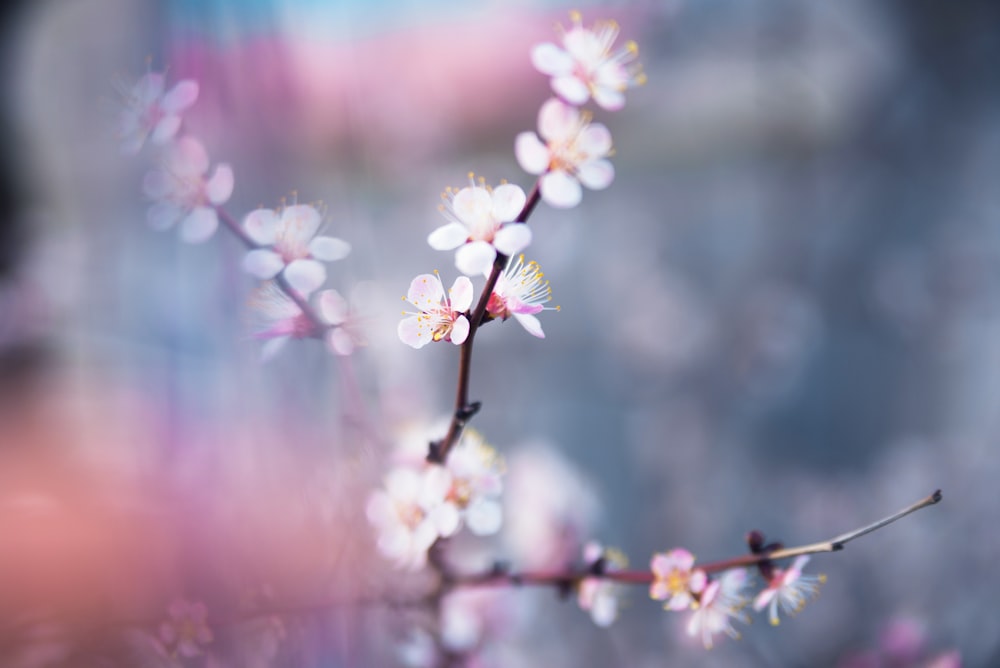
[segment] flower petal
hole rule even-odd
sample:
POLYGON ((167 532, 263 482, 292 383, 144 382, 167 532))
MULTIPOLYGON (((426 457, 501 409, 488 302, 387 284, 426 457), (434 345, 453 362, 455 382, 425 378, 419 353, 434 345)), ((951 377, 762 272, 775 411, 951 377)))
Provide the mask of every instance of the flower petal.
POLYGON ((550 98, 542 106, 539 111, 538 120, 539 134, 545 141, 565 142, 573 138, 579 130, 581 120, 580 111, 576 108, 568 105, 558 98, 550 98))
POLYGON ((580 133, 577 143, 577 148, 591 157, 606 157, 612 148, 612 140, 611 133, 605 125, 598 123, 593 123, 586 126, 580 133))
POLYGON ((465 513, 465 522, 470 531, 477 536, 493 535, 499 531, 502 525, 503 514, 501 505, 496 501, 485 499, 481 499, 474 502, 467 507, 465 513))
POLYGON ((201 243, 208 240, 214 233, 218 225, 218 218, 215 210, 207 207, 197 207, 181 221, 180 232, 181 240, 188 243, 201 243))
POLYGON ((535 46, 532 50, 530 55, 533 66, 543 74, 553 75, 572 71, 574 65, 574 61, 570 54, 555 44, 547 42, 535 46))
POLYGON ((428 236, 427 241, 431 248, 438 250, 451 250, 458 247, 466 242, 469 237, 469 229, 464 225, 457 222, 451 222, 436 229, 428 236))
POLYGON ((472 303, 474 289, 471 280, 463 276, 457 278, 449 292, 449 299, 453 310, 457 312, 463 312, 469 309, 472 303))
POLYGON ((530 228, 527 224, 519 223, 511 223, 501 228, 494 237, 494 246, 499 252, 509 256, 519 253, 523 250, 531 243, 532 237, 532 233, 530 228))
POLYGON ((327 323, 333 325, 339 325, 346 321, 349 311, 348 302, 339 292, 334 289, 331 289, 322 291, 318 296, 318 308, 320 317, 327 323))
POLYGON ((285 345, 288 341, 290 337, 286 336, 282 336, 273 338, 265 342, 261 348, 260 357, 262 362, 266 362, 273 358, 285 345))
POLYGON ((593 190, 600 190, 606 188, 613 182, 615 174, 614 168, 610 161, 606 160, 592 160, 579 166, 576 176, 583 185, 593 190))
POLYGON ((218 205, 225 203, 231 196, 234 186, 234 177, 232 169, 229 164, 223 163, 216 166, 213 176, 209 179, 205 185, 205 191, 208 198, 211 203, 218 205))
POLYGON ((515 143, 515 154, 520 167, 530 174, 541 174, 548 169, 551 156, 549 149, 538 137, 534 132, 522 132, 517 137, 515 143))
POLYGON ((432 274, 422 274, 414 278, 411 282, 407 296, 407 301, 422 310, 427 310, 439 306, 444 295, 443 288, 439 278, 432 274))
POLYGON ((586 84, 578 78, 571 75, 555 77, 551 81, 551 86, 553 91, 568 103, 575 105, 583 105, 590 97, 590 91, 586 84))
POLYGON ((430 342, 432 338, 423 326, 419 317, 414 315, 404 319, 397 325, 397 334, 402 342, 416 349, 421 348, 430 342))
POLYGON ((155 125, 149 139, 154 143, 163 145, 175 136, 179 129, 181 124, 181 117, 176 115, 166 115, 155 125))
POLYGON ((261 208, 252 211, 244 218, 243 227, 248 236, 257 244, 268 246, 273 245, 277 240, 279 225, 279 220, 276 212, 270 209, 261 208))
POLYGON ((298 259, 291 262, 285 269, 283 275, 291 286, 302 295, 308 295, 323 284, 326 279, 326 269, 320 262, 308 259, 298 259))
POLYGON ((621 109, 625 106, 625 96, 622 91, 612 87, 604 86, 597 86, 593 92, 594 102, 605 110, 612 111, 617 111, 621 109))
POLYGON ((172 113, 177 113, 191 106, 197 99, 199 91, 199 86, 196 80, 187 79, 179 82, 164 96, 160 106, 165 112, 172 113))
POLYGON ((327 344, 330 350, 334 353, 341 356, 348 356, 352 354, 355 348, 354 340, 345 329, 341 327, 337 327, 330 331, 327 336, 327 344))
POLYGON ((263 280, 271 279, 279 273, 286 266, 280 255, 269 249, 256 249, 248 252, 243 261, 243 266, 244 270, 256 277, 263 280))
POLYGON ((169 157, 170 171, 185 175, 191 174, 200 175, 207 172, 209 164, 209 157, 202 143, 198 140, 189 136, 184 136, 175 143, 169 157))
POLYGON ((542 176, 540 186, 542 198, 550 205, 557 208, 570 208, 579 204, 582 198, 582 190, 578 181, 562 171, 548 173, 542 176))
POLYGON ((512 184, 503 184, 494 189, 492 196, 492 214, 495 220, 499 222, 507 222, 514 221, 521 212, 526 202, 526 196, 523 190, 519 186, 512 184))
POLYGON ((484 241, 475 241, 462 246, 456 251, 455 260, 455 265, 462 273, 468 276, 482 274, 490 268, 496 256, 496 250, 492 244, 484 241))
POLYGON ((520 325, 530 334, 539 338, 545 338, 542 328, 538 319, 533 315, 515 312, 513 315, 520 325))
POLYGON ((461 189, 452 200, 452 208, 457 218, 471 228, 481 227, 481 221, 489 217, 492 207, 492 197, 486 189, 472 186, 461 189))
POLYGON ((284 234, 304 243, 314 237, 321 223, 321 217, 319 212, 316 208, 309 205, 292 205, 282 210, 281 221, 284 226, 284 234))
POLYGON ((466 317, 464 315, 460 316, 454 321, 450 335, 451 342, 456 345, 461 345, 467 339, 470 329, 470 325, 466 317))
POLYGON ((312 256, 316 259, 329 262, 343 259, 349 255, 351 248, 350 244, 338 238, 325 236, 317 236, 309 244, 309 250, 312 256))

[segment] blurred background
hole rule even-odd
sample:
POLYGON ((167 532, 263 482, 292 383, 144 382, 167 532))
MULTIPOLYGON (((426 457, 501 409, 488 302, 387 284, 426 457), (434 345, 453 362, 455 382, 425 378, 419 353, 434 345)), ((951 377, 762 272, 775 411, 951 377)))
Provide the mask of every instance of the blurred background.
POLYGON ((534 126, 549 83, 531 67, 528 51, 579 8, 586 23, 613 17, 638 44, 648 85, 631 91, 624 111, 594 114, 615 137, 617 181, 572 210, 536 209, 530 253, 545 271, 562 312, 540 315, 547 339, 537 341, 512 323, 488 326, 477 340, 471 395, 485 406, 473 423, 507 459, 507 532, 494 540, 459 541, 465 564, 533 564, 538 516, 624 550, 641 569, 652 553, 683 545, 705 561, 741 554, 750 528, 791 545, 823 540, 876 519, 942 487, 945 502, 809 564, 830 579, 816 602, 775 629, 762 618, 707 652, 684 635, 682 618, 662 612, 639 587, 612 629, 598 632, 575 604, 546 591, 513 591, 474 605, 484 639, 481 666, 929 666, 940 654, 958 649, 964 666, 1000 665, 998 437, 1000 411, 1000 6, 990 1, 673 0, 611 3, 216 0, 80 0, 13 4, 4 9, 0 284, 0 663, 6 666, 176 665, 150 648, 171 599, 202 600, 219 625, 205 655, 179 663, 200 666, 400 666, 415 612, 376 602, 263 619, 254 613, 396 590, 398 578, 375 556, 362 505, 404 441, 424 442, 452 407, 458 353, 445 344, 415 351, 397 341, 400 300, 413 276, 439 268, 447 285, 457 276, 450 257, 426 246, 444 187, 467 184, 467 173, 532 186, 512 155, 515 135, 534 126), (314 341, 297 342, 263 365, 249 305, 255 284, 240 268, 243 247, 224 230, 197 247, 146 226, 141 182, 156 153, 122 157, 115 134, 118 76, 135 81, 148 68, 202 87, 182 127, 235 170, 233 216, 289 199, 325 204, 327 233, 352 243, 352 255, 330 267, 327 285, 346 294, 365 281, 370 346, 343 361, 314 341))

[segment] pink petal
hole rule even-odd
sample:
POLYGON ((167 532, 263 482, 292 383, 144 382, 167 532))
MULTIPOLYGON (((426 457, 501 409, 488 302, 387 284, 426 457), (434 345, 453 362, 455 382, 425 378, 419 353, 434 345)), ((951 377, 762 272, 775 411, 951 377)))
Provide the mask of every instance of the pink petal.
POLYGON ((157 123, 150 136, 150 140, 154 143, 162 145, 174 137, 179 129, 181 124, 181 117, 174 115, 166 115, 157 123))
POLYGON ((441 537, 448 537, 454 535, 459 529, 461 525, 461 518, 456 507, 450 503, 440 505, 432 511, 430 515, 430 520, 441 537))
POLYGON ((612 138, 609 130, 605 125, 598 123, 592 123, 582 130, 578 139, 577 147, 589 156, 596 158, 604 157, 611 151, 612 145, 612 138))
POLYGON ((451 222, 436 229, 428 236, 427 240, 430 247, 436 250, 451 250, 465 243, 468 239, 469 232, 468 228, 460 223, 455 222, 451 222))
POLYGON ((453 311, 462 312, 467 310, 471 307, 473 296, 473 285, 469 278, 463 276, 457 278, 449 292, 449 297, 453 311))
POLYGON ((349 311, 347 300, 337 291, 333 289, 329 289, 320 293, 318 297, 318 302, 319 314, 324 321, 332 325, 339 325, 346 321, 349 311))
POLYGON ((544 43, 535 46, 530 53, 531 61, 535 68, 544 74, 551 75, 570 72, 574 65, 574 60, 566 51, 552 43, 544 43))
POLYGON ((438 465, 433 465, 426 468, 422 477, 419 504, 426 509, 431 509, 442 503, 450 490, 454 479, 451 474, 445 467, 438 465))
POLYGON ((462 246, 456 251, 455 260, 456 267, 463 273, 467 275, 479 275, 489 270, 496 256, 496 250, 492 244, 484 241, 475 241, 462 246))
POLYGON ((261 208, 250 212, 245 218, 243 222, 244 229, 249 237, 257 244, 268 246, 272 245, 277 241, 279 225, 279 220, 275 211, 261 208))
POLYGON ((538 119, 539 134, 546 141, 564 142, 573 138, 578 132, 580 125, 580 113, 578 109, 566 104, 557 98, 550 98, 540 108, 538 119))
POLYGON ((330 350, 336 354, 342 356, 348 356, 352 354, 355 348, 354 341, 345 329, 341 327, 331 330, 327 336, 327 343, 330 350))
POLYGON ((472 228, 478 227, 480 222, 489 216, 492 209, 492 198, 488 191, 483 188, 473 187, 466 187, 459 191, 453 199, 452 207, 455 214, 461 222, 472 228))
POLYGON ((577 105, 583 105, 590 97, 590 91, 586 84, 575 76, 569 75, 567 76, 560 76, 552 79, 551 84, 552 89, 557 95, 570 104, 577 105))
POLYGON ((532 315, 524 313, 513 313, 513 315, 520 325, 530 334, 539 338, 545 338, 542 328, 538 319, 532 315))
POLYGON ((495 220, 501 222, 507 222, 514 221, 521 212, 526 202, 526 196, 523 190, 519 186, 512 184, 503 184, 494 189, 492 197, 492 214, 495 220))
POLYGON ((460 345, 467 339, 470 328, 470 324, 464 315, 458 317, 453 324, 450 339, 453 344, 460 345))
POLYGON ((243 261, 244 270, 256 277, 263 280, 271 279, 279 273, 286 266, 280 255, 268 249, 256 249, 247 253, 243 261))
POLYGON ((216 231, 218 224, 218 218, 215 210, 207 207, 197 207, 181 221, 180 234, 181 240, 187 243, 201 243, 208 240, 216 231))
POLYGON ((303 295, 308 295, 323 284, 326 279, 326 269, 320 262, 308 259, 298 259, 291 262, 284 270, 284 276, 293 289, 303 295))
POLYGON ((519 223, 511 223, 506 225, 498 231, 494 238, 494 246, 499 252, 509 256, 519 253, 523 250, 531 243, 532 237, 532 233, 530 228, 527 224, 519 223))
POLYGON ((402 342, 416 349, 419 349, 432 341, 432 337, 427 329, 416 316, 411 316, 404 319, 398 324, 397 331, 398 336, 402 342))
POLYGON ((665 600, 670 596, 670 592, 664 580, 655 580, 651 585, 649 594, 652 599, 657 600, 665 600))
POLYGON ((314 238, 309 244, 309 251, 314 258, 324 261, 336 261, 344 258, 349 255, 351 248, 350 244, 338 238, 323 236, 319 236, 314 238))
POLYGON ((534 132, 522 132, 517 137, 515 143, 515 154, 520 167, 530 174, 541 174, 548 169, 551 156, 549 149, 538 137, 534 132))
POLYGON ((578 181, 562 171, 548 173, 542 176, 540 186, 542 198, 550 205, 557 208, 570 208, 579 204, 582 198, 582 190, 578 181))
POLYGON ((412 304, 418 308, 425 311, 439 306, 444 295, 442 286, 440 280, 437 276, 430 274, 422 274, 414 278, 411 282, 406 299, 412 304))
POLYGON ((225 163, 217 165, 212 177, 208 181, 205 186, 205 191, 210 202, 216 205, 220 205, 228 201, 233 191, 234 185, 234 176, 231 166, 225 163))
POLYGON ((319 213, 314 207, 307 205, 295 205, 284 208, 281 219, 286 234, 297 240, 304 242, 314 237, 321 223, 321 217, 319 213))
POLYGON ((610 161, 604 160, 594 160, 583 164, 578 168, 576 176, 583 185, 593 190, 600 190, 606 188, 613 182, 615 174, 614 168, 610 161))
POLYGON ((164 96, 160 105, 163 110, 168 113, 175 113, 180 112, 189 107, 196 101, 199 91, 198 83, 194 80, 187 79, 179 82, 164 96))
POLYGON ((171 170, 181 174, 192 174, 199 175, 207 172, 209 165, 209 158, 207 152, 201 142, 191 136, 184 136, 175 143, 170 156, 171 170))

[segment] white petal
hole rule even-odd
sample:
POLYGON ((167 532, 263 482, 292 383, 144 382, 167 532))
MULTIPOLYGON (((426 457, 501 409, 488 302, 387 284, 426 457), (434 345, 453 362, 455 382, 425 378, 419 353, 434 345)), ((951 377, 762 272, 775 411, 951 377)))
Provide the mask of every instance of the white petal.
POLYGON ((174 115, 166 115, 157 123, 150 136, 150 140, 154 143, 162 145, 174 137, 179 129, 181 124, 181 120, 180 116, 174 115))
POLYGON ((205 186, 205 191, 210 202, 217 205, 225 203, 230 197, 233 191, 234 185, 234 176, 231 166, 225 163, 217 165, 212 177, 208 181, 205 186))
POLYGON ((605 125, 598 123, 591 123, 580 134, 577 144, 578 149, 593 158, 601 158, 607 156, 612 148, 612 138, 609 130, 605 125))
POLYGON ((531 61, 535 68, 544 74, 550 75, 563 73, 571 71, 574 65, 574 60, 568 53, 553 43, 543 43, 534 47, 531 52, 531 61))
POLYGON ((329 332, 327 336, 327 342, 328 346, 333 353, 342 356, 350 356, 356 347, 352 338, 345 329, 341 327, 337 327, 329 332))
POLYGON ((432 274, 422 274, 414 278, 411 282, 406 299, 412 304, 421 310, 425 311, 433 307, 439 306, 444 295, 443 287, 438 277, 432 274))
POLYGON ((501 222, 507 222, 514 221, 521 212, 526 202, 526 196, 523 190, 519 186, 512 184, 503 184, 494 189, 492 197, 492 214, 495 220, 501 222))
POLYGON ((250 212, 245 218, 243 223, 243 227, 247 234, 255 243, 268 246, 273 244, 277 241, 279 220, 275 211, 261 208, 250 212))
POLYGON ((562 142, 570 139, 578 132, 580 121, 580 111, 556 98, 550 98, 540 108, 538 119, 539 134, 547 141, 553 141, 562 142))
POLYGON ((521 313, 514 313, 513 315, 518 322, 527 332, 539 338, 545 338, 543 330, 537 317, 533 315, 521 313))
POLYGON ((153 229, 164 230, 174 225, 182 216, 184 212, 176 206, 169 202, 158 202, 150 207, 147 213, 147 222, 153 229))
POLYGON ((523 250, 531 243, 532 235, 530 228, 527 224, 519 223, 511 223, 506 225, 497 232, 494 239, 494 246, 499 252, 509 256, 519 253, 523 250))
POLYGON ((298 259, 291 262, 285 269, 283 275, 293 289, 303 295, 308 295, 323 284, 326 279, 326 271, 324 266, 318 261, 306 259, 298 259))
POLYGON ((482 274, 490 268, 496 256, 496 250, 492 244, 484 241, 476 241, 465 244, 456 251, 455 260, 456 267, 463 273, 469 276, 482 274))
POLYGON ((179 82, 164 96, 160 106, 165 112, 172 113, 180 112, 189 107, 196 101, 199 91, 198 83, 194 80, 187 79, 179 82))
POLYGON ((621 109, 625 106, 625 96, 623 92, 612 87, 604 86, 598 86, 594 91, 593 95, 595 103, 604 109, 610 111, 617 111, 621 109))
POLYGON ((421 479, 420 504, 424 509, 431 509, 443 503, 451 487, 453 479, 451 473, 442 465, 431 465, 426 468, 421 479))
POLYGON ((596 160, 585 163, 578 168, 577 177, 583 185, 593 190, 598 190, 606 188, 613 182, 615 173, 613 165, 608 160, 596 160))
POLYGON ((215 210, 207 207, 197 207, 181 221, 180 234, 182 241, 189 243, 201 243, 208 240, 216 231, 218 224, 218 218, 215 210))
POLYGON ((554 92, 567 102, 574 105, 583 105, 590 97, 590 91, 584 82, 573 75, 554 77, 551 82, 551 86, 554 92))
POLYGON ((484 188, 470 187, 462 188, 453 198, 452 207, 459 220, 471 228, 479 227, 478 223, 489 216, 492 209, 492 197, 484 188))
POLYGON ((530 174, 540 174, 547 171, 551 157, 549 149, 538 137, 534 132, 522 132, 517 137, 515 143, 515 154, 520 167, 530 174))
POLYGON ((268 249, 256 249, 248 252, 243 261, 243 266, 246 271, 256 277, 263 280, 271 279, 279 273, 286 265, 280 255, 268 249))
POLYGON ((421 325, 417 316, 410 316, 399 322, 397 329, 397 334, 402 342, 416 349, 420 348, 431 342, 432 338, 424 329, 421 325))
POLYGON ((595 624, 603 628, 609 626, 616 620, 618 612, 617 602, 612 594, 598 595, 594 601, 590 612, 591 617, 595 624))
POLYGON ((471 280, 463 276, 457 278, 449 292, 449 297, 453 311, 463 312, 469 309, 472 303, 474 289, 471 280))
POLYGON ((576 206, 582 200, 582 190, 578 181, 562 171, 557 171, 542 175, 540 186, 542 198, 550 205, 557 208, 570 208, 576 206))
POLYGON ((458 317, 453 324, 450 339, 453 344, 460 345, 465 342, 468 336, 470 328, 469 322, 464 315, 458 317))
POLYGON ((432 511, 430 515, 430 519, 438 533, 442 537, 448 537, 454 535, 460 527, 461 522, 461 518, 456 507, 450 503, 446 503, 439 506, 432 511))
POLYGON ((286 235, 303 242, 310 240, 316 233, 321 223, 321 217, 319 213, 314 207, 307 205, 295 205, 284 208, 281 219, 286 235))
POLYGON ((485 536, 497 533, 501 527, 503 518, 501 505, 495 501, 489 500, 479 500, 469 505, 465 513, 465 522, 471 532, 478 536, 485 536))
POLYGON ((261 361, 266 362, 273 358, 285 345, 291 337, 285 336, 280 337, 273 338, 263 343, 261 350, 261 361))
POLYGON ((347 257, 350 252, 351 248, 350 244, 338 238, 323 236, 319 236, 314 238, 309 244, 309 250, 312 256, 316 259, 329 262, 339 260, 347 257))
POLYGON ((318 296, 318 304, 319 314, 326 323, 333 325, 339 325, 346 321, 349 309, 347 300, 337 291, 332 289, 322 291, 318 296))
POLYGON ((468 240, 469 234, 468 228, 460 223, 456 222, 451 222, 436 229, 428 236, 427 240, 430 247, 436 250, 451 250, 463 244, 468 240))

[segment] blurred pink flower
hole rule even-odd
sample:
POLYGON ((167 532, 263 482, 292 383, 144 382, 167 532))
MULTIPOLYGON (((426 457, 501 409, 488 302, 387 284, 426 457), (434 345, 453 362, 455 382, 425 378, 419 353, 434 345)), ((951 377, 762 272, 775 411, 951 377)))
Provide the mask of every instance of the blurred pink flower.
POLYGON ((688 550, 677 548, 665 553, 657 553, 653 555, 650 566, 654 579, 650 587, 650 597, 656 600, 667 600, 663 608, 677 611, 688 609, 696 603, 695 595, 703 591, 706 584, 706 574, 701 569, 693 569, 695 558, 688 550))
POLYGON ((199 90, 198 83, 193 80, 181 80, 169 91, 164 93, 165 77, 162 73, 149 72, 143 76, 132 86, 120 85, 121 93, 124 99, 124 108, 120 113, 118 131, 122 153, 130 155, 138 154, 148 139, 157 144, 164 144, 175 136, 181 125, 181 113, 196 101, 199 90))
POLYGON ((501 527, 503 515, 499 499, 502 489, 502 461, 494 448, 488 445, 482 435, 474 429, 466 428, 458 444, 449 452, 445 466, 451 474, 451 486, 447 495, 447 502, 455 506, 468 528, 473 534, 481 536, 495 534, 501 527))
POLYGON ((262 360, 267 361, 279 352, 290 339, 299 339, 314 336, 317 331, 316 325, 285 292, 272 281, 269 281, 256 291, 249 302, 254 316, 260 323, 257 330, 253 333, 254 338, 266 340, 260 352, 262 360))
POLYGON ((440 277, 436 274, 422 274, 414 278, 405 299, 418 308, 419 312, 403 312, 409 316, 400 322, 397 329, 398 336, 403 343, 418 349, 431 342, 445 340, 457 345, 463 344, 468 335, 470 326, 468 320, 463 313, 471 307, 473 296, 473 287, 471 281, 465 276, 458 277, 446 297, 440 277))
POLYGON ((523 253, 516 260, 510 259, 504 272, 500 274, 487 305, 487 311, 492 317, 506 320, 512 315, 526 331, 539 338, 544 338, 544 333, 538 320, 535 315, 544 310, 559 310, 559 307, 546 307, 542 305, 551 300, 551 289, 537 262, 532 261, 525 265, 523 253))
POLYGON ((742 592, 747 582, 748 576, 746 569, 739 568, 727 571, 707 584, 701 594, 696 608, 689 619, 687 630, 688 635, 695 637, 699 636, 705 648, 711 649, 716 634, 723 632, 735 639, 741 637, 732 624, 732 620, 737 619, 745 623, 749 621, 742 610, 748 602, 742 592))
POLYGON ((753 609, 760 611, 769 606, 769 620, 771 625, 779 625, 778 608, 787 615, 796 613, 808 602, 809 598, 816 596, 819 590, 819 584, 825 582, 825 576, 802 576, 802 568, 809 562, 809 556, 803 555, 798 557, 788 569, 775 569, 766 588, 757 595, 753 604, 753 609))
POLYGON ((188 658, 202 654, 201 647, 212 642, 213 634, 206 621, 207 617, 207 611, 205 605, 200 602, 192 602, 179 599, 172 602, 168 610, 170 619, 161 623, 159 631, 159 638, 168 648, 172 648, 172 653, 188 658))
MULTIPOLYGON (((608 627, 617 619, 620 603, 625 589, 619 584, 609 579, 594 576, 583 578, 578 585, 577 600, 580 608, 589 612, 594 623, 601 627, 608 627)), ((606 548, 592 540, 584 546, 584 561, 589 567, 600 559, 604 559, 604 572, 620 571, 627 567, 627 560, 624 554, 617 550, 606 548)))
POLYGON ((361 319, 350 303, 337 291, 333 289, 321 291, 317 298, 319 315, 331 327, 327 333, 325 339, 329 350, 338 356, 350 356, 356 348, 366 344, 366 338, 361 327, 361 319))

